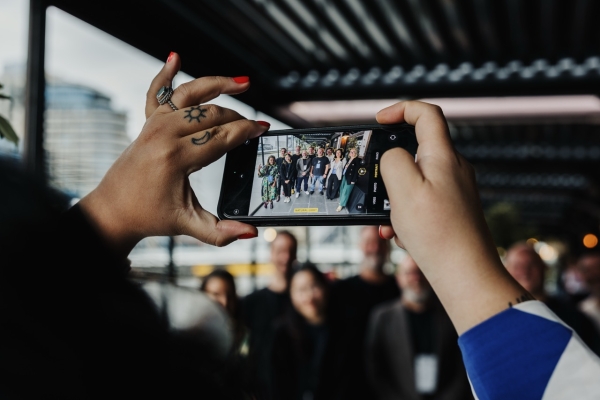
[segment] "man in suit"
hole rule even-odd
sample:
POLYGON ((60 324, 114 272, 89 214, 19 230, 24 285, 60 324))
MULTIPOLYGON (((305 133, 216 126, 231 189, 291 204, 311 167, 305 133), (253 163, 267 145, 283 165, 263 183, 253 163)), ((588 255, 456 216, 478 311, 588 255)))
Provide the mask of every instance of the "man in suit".
POLYGON ((428 282, 412 258, 407 254, 397 266, 396 278, 401 291, 401 297, 382 304, 373 309, 369 319, 366 344, 367 370, 369 381, 377 399, 386 400, 427 400, 431 399, 458 400, 473 399, 457 341, 457 334, 450 320, 435 296, 428 282))

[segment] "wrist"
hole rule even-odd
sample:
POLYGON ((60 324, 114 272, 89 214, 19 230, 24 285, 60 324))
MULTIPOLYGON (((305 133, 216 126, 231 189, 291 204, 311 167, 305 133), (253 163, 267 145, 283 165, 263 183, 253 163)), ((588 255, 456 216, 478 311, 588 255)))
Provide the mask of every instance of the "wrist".
POLYGON ((82 213, 105 243, 114 253, 117 257, 126 259, 130 252, 144 236, 136 233, 130 229, 135 224, 129 224, 126 219, 120 217, 115 215, 114 208, 111 204, 105 204, 92 192, 79 201, 78 205, 82 213))

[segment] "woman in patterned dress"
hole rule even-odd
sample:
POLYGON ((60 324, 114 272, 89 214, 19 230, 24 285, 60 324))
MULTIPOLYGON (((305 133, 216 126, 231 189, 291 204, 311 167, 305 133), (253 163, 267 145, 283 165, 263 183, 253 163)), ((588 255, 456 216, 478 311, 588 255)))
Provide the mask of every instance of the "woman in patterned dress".
POLYGON ((268 157, 267 164, 263 166, 259 164, 258 169, 258 176, 263 178, 262 181, 262 185, 261 198, 264 204, 264 208, 270 207, 272 210, 273 206, 273 201, 276 197, 276 180, 278 173, 275 156, 272 155, 268 157))

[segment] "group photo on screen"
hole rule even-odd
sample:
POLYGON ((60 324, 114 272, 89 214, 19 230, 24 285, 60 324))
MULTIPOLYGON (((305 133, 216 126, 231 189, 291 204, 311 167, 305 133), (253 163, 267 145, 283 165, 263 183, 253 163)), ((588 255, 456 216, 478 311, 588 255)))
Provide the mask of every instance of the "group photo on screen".
POLYGON ((372 130, 352 132, 329 132, 294 135, 261 137, 258 148, 249 214, 253 216, 276 216, 339 215, 355 214, 368 212, 365 206, 365 196, 367 192, 370 168, 366 160, 372 130))

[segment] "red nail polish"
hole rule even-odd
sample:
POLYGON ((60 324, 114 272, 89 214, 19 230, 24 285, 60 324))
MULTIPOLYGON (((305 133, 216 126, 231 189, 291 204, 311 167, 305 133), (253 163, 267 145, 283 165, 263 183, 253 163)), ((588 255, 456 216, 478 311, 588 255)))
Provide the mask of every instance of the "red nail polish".
POLYGON ((257 237, 257 234, 251 233, 245 233, 247 234, 243 234, 239 236, 238 235, 238 239, 248 239, 257 237))
POLYGON ((384 236, 383 238, 382 232, 382 228, 383 227, 379 226, 378 233, 380 238, 384 240, 386 240, 384 236))
POLYGON ((169 63, 172 59, 175 53, 174 52, 170 52, 169 57, 168 55, 167 63, 169 63))
POLYGON ((270 127, 271 125, 271 124, 265 121, 255 121, 259 124, 263 126, 270 127))
POLYGON ((236 83, 241 84, 249 82, 249 77, 247 76, 238 76, 240 77, 236 77, 232 78, 236 83))

